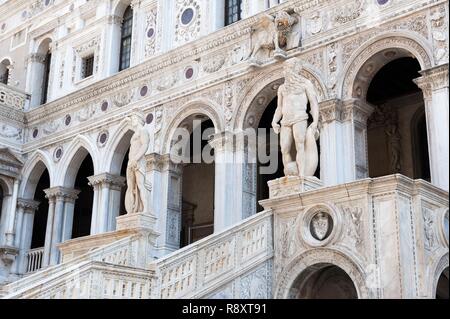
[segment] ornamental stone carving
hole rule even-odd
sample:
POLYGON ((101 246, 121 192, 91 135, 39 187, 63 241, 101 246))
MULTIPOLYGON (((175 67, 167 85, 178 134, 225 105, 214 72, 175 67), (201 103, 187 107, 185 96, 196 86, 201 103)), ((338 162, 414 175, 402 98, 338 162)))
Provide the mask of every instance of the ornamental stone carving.
POLYGON ((250 62, 252 66, 259 66, 262 62, 257 57, 257 55, 261 50, 274 51, 274 57, 283 59, 287 57, 286 53, 282 48, 286 47, 287 43, 287 38, 292 29, 293 25, 299 22, 297 18, 284 11, 280 11, 274 16, 267 14, 263 15, 253 29, 252 38, 252 51, 250 55, 250 62))

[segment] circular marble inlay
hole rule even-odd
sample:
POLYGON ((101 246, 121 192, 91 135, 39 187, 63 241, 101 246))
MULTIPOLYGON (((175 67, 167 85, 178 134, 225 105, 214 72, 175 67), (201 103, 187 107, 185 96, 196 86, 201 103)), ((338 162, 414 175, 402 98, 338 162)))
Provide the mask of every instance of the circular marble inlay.
POLYGON ((50 1, 51 0, 45 0, 45 6, 49 5, 50 1))
POLYGON ((40 131, 36 128, 34 129, 32 134, 33 138, 36 138, 38 136, 39 132, 40 131))
POLYGON ((147 32, 147 36, 148 38, 152 38, 155 33, 155 32, 154 28, 150 28, 147 32))
POLYGON ((318 211, 312 218, 310 222, 310 230, 311 234, 316 240, 321 241, 327 239, 330 235, 333 229, 333 220, 332 218, 327 212, 323 211, 318 211))
POLYGON ((23 11, 22 14, 22 18, 26 18, 27 16, 27 11, 23 11))
POLYGON ((1 29, 2 31, 6 29, 6 23, 4 23, 1 25, 1 29))
POLYGON ((54 152, 54 161, 57 162, 60 160, 63 154, 63 148, 61 147, 57 147, 54 152))
POLYGON ((151 124, 153 121, 154 117, 152 113, 151 113, 149 114, 148 114, 146 118, 146 122, 147 124, 151 124))
POLYGON ((140 95, 143 97, 147 94, 148 90, 148 88, 145 84, 140 90, 140 95))
POLYGON ((379 5, 383 5, 387 3, 389 0, 377 0, 377 1, 379 5))
POLYGON ((106 133, 102 133, 100 136, 99 140, 101 144, 104 144, 107 140, 107 135, 106 133))
POLYGON ((186 69, 185 74, 185 78, 187 79, 191 79, 193 77, 194 73, 194 69, 191 67, 190 67, 186 69))
POLYGON ((66 115, 65 120, 65 124, 66 126, 70 125, 71 121, 71 116, 70 115, 66 115))
POLYGON ((106 101, 104 101, 101 106, 101 110, 104 112, 108 109, 109 103, 106 101))
POLYGON ((194 16, 194 10, 192 8, 188 8, 184 10, 181 16, 181 22, 185 25, 189 24, 192 20, 194 16))

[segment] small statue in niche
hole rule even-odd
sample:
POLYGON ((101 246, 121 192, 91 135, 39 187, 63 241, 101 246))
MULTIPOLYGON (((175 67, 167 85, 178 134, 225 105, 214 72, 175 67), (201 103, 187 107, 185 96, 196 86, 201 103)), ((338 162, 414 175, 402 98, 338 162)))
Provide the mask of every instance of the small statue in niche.
POLYGON ((314 175, 318 165, 318 150, 316 141, 319 137, 319 108, 317 96, 310 82, 300 75, 302 68, 302 62, 299 58, 294 58, 285 62, 284 69, 285 83, 278 88, 278 105, 272 122, 272 126, 276 134, 280 134, 280 143, 284 168, 284 172, 286 176, 310 177, 314 175), (309 103, 313 121, 308 127, 308 120, 309 116, 307 112, 308 101, 309 103), (293 160, 293 151, 295 147, 297 159, 293 160), (281 125, 277 124, 281 121, 281 125))
POLYGON ((293 25, 297 23, 298 19, 285 11, 280 11, 274 16, 267 14, 262 16, 253 30, 252 39, 252 50, 249 58, 251 65, 259 66, 262 62, 257 59, 257 54, 262 50, 267 50, 271 51, 274 50, 274 57, 280 59, 284 59, 287 57, 286 53, 282 48, 286 47, 288 36, 292 29, 293 25))
POLYGON ((145 212, 147 208, 144 201, 146 197, 147 191, 151 191, 151 185, 146 182, 146 170, 144 157, 149 147, 150 139, 148 131, 144 127, 143 120, 134 115, 131 120, 132 121, 132 125, 135 129, 135 132, 131 139, 130 146, 126 178, 127 178, 127 191, 125 197, 125 207, 128 214, 132 214, 136 213, 145 212))

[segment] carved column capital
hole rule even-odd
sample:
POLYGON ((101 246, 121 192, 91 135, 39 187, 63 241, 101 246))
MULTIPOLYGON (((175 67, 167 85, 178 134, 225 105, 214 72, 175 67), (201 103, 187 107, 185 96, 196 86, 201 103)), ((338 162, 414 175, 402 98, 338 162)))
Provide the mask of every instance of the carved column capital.
POLYGON ((104 173, 88 177, 89 185, 91 186, 100 185, 102 186, 106 184, 109 188, 113 189, 117 189, 120 190, 125 184, 126 178, 122 176, 110 174, 108 173, 104 173))
POLYGON ((33 62, 42 63, 42 65, 45 61, 46 55, 44 54, 37 53, 33 53, 29 55, 27 59, 29 61, 27 62, 35 63, 33 62))
POLYGON ((80 192, 79 190, 71 189, 63 187, 58 186, 53 188, 45 189, 44 191, 46 195, 46 198, 49 199, 49 202, 60 200, 67 202, 73 202, 77 199, 80 192))
POLYGON ((319 103, 319 107, 320 121, 323 123, 328 123, 336 121, 341 121, 343 112, 343 104, 341 100, 337 99, 330 99, 332 100, 327 100, 319 103))
POLYGON ((40 203, 37 201, 19 198, 18 198, 17 202, 17 206, 18 208, 22 208, 24 211, 25 212, 29 213, 33 213, 37 210, 40 203))
POLYGON ((108 24, 117 25, 122 25, 123 22, 123 18, 119 16, 114 15, 111 15, 107 16, 107 22, 108 24))
POLYGON ((348 121, 352 121, 358 124, 365 126, 367 125, 367 121, 370 116, 374 111, 374 107, 362 100, 358 99, 349 99, 351 100, 344 101, 343 104, 342 121, 344 122, 348 121))
POLYGON ((164 170, 164 168, 169 164, 166 162, 170 161, 170 160, 167 155, 163 155, 156 153, 150 153, 152 154, 145 155, 146 166, 148 171, 158 171, 160 172, 164 170))
POLYGON ((212 136, 211 140, 208 142, 211 147, 216 151, 214 152, 234 151, 235 147, 235 136, 237 136, 233 133, 228 131, 224 131, 224 132, 219 133, 212 136))
POLYGON ((432 92, 437 90, 449 87, 449 65, 448 63, 429 69, 418 72, 423 76, 413 80, 416 84, 422 91, 425 99, 431 99, 432 92))

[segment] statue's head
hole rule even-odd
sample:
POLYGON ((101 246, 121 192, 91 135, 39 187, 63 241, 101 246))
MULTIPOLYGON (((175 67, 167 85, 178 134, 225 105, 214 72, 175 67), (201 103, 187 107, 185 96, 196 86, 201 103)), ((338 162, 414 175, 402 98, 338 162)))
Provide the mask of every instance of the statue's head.
POLYGON ((135 128, 141 127, 144 126, 145 123, 143 115, 139 113, 132 114, 130 117, 132 127, 135 128))
POLYGON ((285 83, 289 84, 290 83, 298 82, 300 78, 300 73, 303 69, 303 62, 298 58, 294 58, 287 60, 284 64, 285 83))

